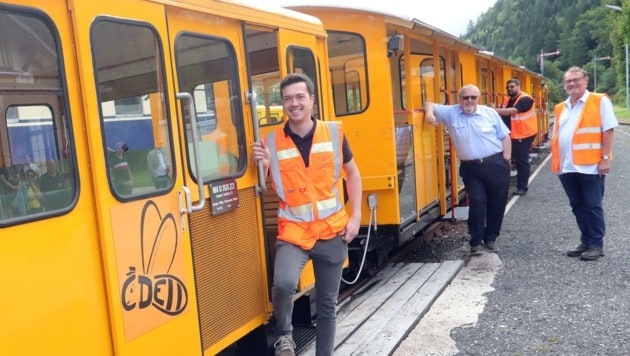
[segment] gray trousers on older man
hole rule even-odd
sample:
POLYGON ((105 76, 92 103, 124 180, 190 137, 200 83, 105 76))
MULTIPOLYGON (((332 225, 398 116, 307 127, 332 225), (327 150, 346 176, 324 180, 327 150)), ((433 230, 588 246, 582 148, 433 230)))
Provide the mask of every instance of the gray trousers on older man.
POLYGON ((291 334, 292 330, 293 297, 295 293, 301 271, 308 260, 312 258, 315 278, 317 318, 316 325, 316 356, 333 356, 336 325, 336 307, 343 265, 348 253, 347 245, 339 235, 329 240, 319 240, 311 250, 304 250, 294 245, 278 240, 275 245, 276 251, 274 269, 274 281, 272 291, 272 302, 277 334, 291 334))

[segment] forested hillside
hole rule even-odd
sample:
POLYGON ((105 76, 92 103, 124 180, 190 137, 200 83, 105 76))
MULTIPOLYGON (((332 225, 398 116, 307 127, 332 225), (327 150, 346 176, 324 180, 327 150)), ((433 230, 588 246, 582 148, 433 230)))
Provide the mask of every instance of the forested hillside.
POLYGON ((549 79, 551 101, 556 102, 566 97, 561 83, 563 71, 576 64, 589 72, 589 90, 593 91, 596 82, 596 92, 608 92, 617 105, 625 105, 626 86, 625 69, 626 61, 624 44, 630 41, 630 0, 497 0, 494 6, 480 16, 475 23, 470 22, 467 32, 463 37, 476 45, 537 72, 541 72, 540 58, 542 53, 549 53, 558 50, 561 54, 544 56, 544 76, 549 79), (621 7, 622 11, 616 10, 605 5, 621 7))

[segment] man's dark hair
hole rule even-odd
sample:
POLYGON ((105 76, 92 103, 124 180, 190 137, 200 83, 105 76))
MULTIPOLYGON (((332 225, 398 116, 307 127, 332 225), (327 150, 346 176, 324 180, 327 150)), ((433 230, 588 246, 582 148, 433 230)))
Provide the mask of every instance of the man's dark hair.
POLYGON ((315 95, 315 91, 313 83, 309 77, 301 73, 291 73, 286 76, 281 80, 280 85, 280 93, 282 94, 283 89, 287 86, 293 84, 303 82, 306 84, 309 95, 315 95))
POLYGON ((515 78, 512 78, 507 81, 506 85, 513 84, 514 84, 520 87, 520 83, 519 79, 515 78))

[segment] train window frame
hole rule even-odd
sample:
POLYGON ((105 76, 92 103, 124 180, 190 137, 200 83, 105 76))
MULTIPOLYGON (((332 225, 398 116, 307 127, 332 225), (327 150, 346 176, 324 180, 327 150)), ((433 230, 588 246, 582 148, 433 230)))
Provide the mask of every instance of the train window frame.
MULTIPOLYGON (((411 55, 426 56, 418 63, 418 67, 420 83, 419 91, 421 96, 419 101, 422 103, 429 101, 433 102, 435 98, 427 98, 426 89, 423 79, 424 76, 423 67, 429 67, 433 72, 433 62, 434 58, 432 54, 419 52, 412 52, 411 55), (431 61, 431 65, 425 65, 426 61, 431 61)), ((405 85, 404 84, 406 78, 402 75, 405 73, 404 69, 405 63, 404 65, 405 56, 403 55, 399 58, 398 62, 400 77, 399 84, 400 82, 401 102, 401 107, 403 110, 407 110, 405 85)), ((447 84, 446 81, 446 61, 443 55, 439 55, 440 71, 440 87, 445 88, 447 84)), ((444 105, 448 104, 448 99, 444 92, 441 92, 441 99, 439 103, 444 105)))
MULTIPOLYGON (((350 41, 348 37, 355 38, 360 46, 357 52, 352 53, 356 56, 351 59, 357 60, 361 57, 362 63, 358 67, 363 73, 364 83, 358 82, 359 93, 360 98, 359 102, 364 102, 360 109, 355 111, 350 111, 349 104, 350 97, 349 92, 356 96, 356 90, 357 86, 349 86, 348 81, 347 72, 357 68, 348 66, 348 60, 344 61, 342 68, 330 68, 331 87, 331 91, 333 98, 333 105, 336 117, 340 117, 360 114, 366 112, 370 105, 369 76, 366 41, 364 36, 359 33, 345 31, 327 30, 328 37, 327 41, 328 49, 329 65, 332 66, 334 62, 335 48, 339 48, 338 43, 346 43, 350 41), (338 84, 343 84, 343 88, 341 92, 335 81, 336 76, 334 72, 343 69, 343 82, 338 84), (347 38, 338 38, 343 36, 347 38), (355 88, 355 90, 350 89, 355 88)), ((359 82, 362 77, 359 71, 359 82)), ((350 49, 350 46, 345 47, 350 49)))
POLYGON ((314 94, 316 98, 314 102, 312 114, 314 118, 323 120, 323 113, 320 107, 320 105, 322 94, 319 84, 318 68, 313 51, 309 48, 295 45, 289 45, 286 53, 287 73, 300 73, 306 75, 314 83, 314 94), (299 58, 305 59, 307 56, 311 63, 301 62, 306 65, 299 66, 300 62, 297 62, 299 58), (299 52, 300 56, 295 54, 299 52))
MULTIPOLYGON (((245 174, 247 166, 246 140, 245 136, 244 115, 241 104, 243 100, 240 88, 239 64, 236 50, 232 42, 226 38, 187 31, 182 31, 176 35, 174 50, 174 58, 179 90, 191 93, 198 121, 200 117, 197 111, 201 104, 212 108, 214 117, 214 125, 210 123, 211 130, 205 133, 200 129, 201 140, 200 144, 206 147, 207 151, 213 154, 203 154, 202 160, 212 156, 216 157, 216 163, 208 161, 202 161, 202 171, 207 172, 200 180, 196 172, 193 152, 191 146, 191 131, 188 126, 189 115, 185 109, 182 116, 185 137, 189 174, 195 182, 205 184, 227 179, 240 177, 245 174), (224 46, 226 62, 215 67, 222 69, 216 72, 227 76, 227 79, 206 82, 203 77, 197 76, 189 83, 185 82, 185 73, 182 69, 182 59, 180 46, 184 38, 213 42, 212 46, 219 44, 224 46), (217 101, 216 89, 229 92, 229 99, 217 101), (210 88, 204 87, 204 96, 197 95, 202 90, 199 85, 211 86, 214 98, 209 98, 205 96, 210 88), (228 71, 223 65, 229 66, 228 71), (208 104, 209 99, 214 105, 208 104), (225 114, 226 120, 221 119, 225 114)), ((199 121, 198 125, 202 128, 204 121, 199 121)), ((203 71, 205 75, 211 71, 203 71)))
MULTIPOLYGON (((74 154, 74 143, 67 80, 64 69, 65 61, 59 33, 52 19, 40 9, 2 5, 0 9, 0 17, 9 17, 2 24, 16 24, 3 31, 4 47, 8 57, 2 57, 0 65, 3 69, 0 79, 0 155, 2 178, 9 170, 17 176, 26 176, 27 170, 42 173, 48 161, 60 162, 69 174, 61 176, 69 183, 62 188, 64 195, 61 203, 52 208, 45 198, 52 199, 52 195, 39 194, 39 207, 30 212, 15 207, 20 188, 17 189, 15 198, 5 196, 5 189, 0 190, 2 201, 0 208, 0 227, 26 223, 65 214, 75 206, 79 192, 78 171, 74 154), (31 147, 15 147, 11 142, 9 125, 27 125, 27 139, 19 140, 31 147), (28 51, 20 51, 18 57, 20 65, 17 69, 14 62, 7 61, 13 44, 19 42, 21 50, 28 47, 28 51), (32 115, 40 114, 42 110, 47 110, 50 115, 44 118, 30 118, 21 124, 19 116, 21 111, 30 111, 32 115), (33 30, 14 35, 11 29, 26 27, 33 30), (16 117, 9 121, 6 114, 15 107, 16 117), (35 163, 33 143, 39 146, 37 157, 41 160, 35 163), (30 134, 34 132, 40 132, 34 142, 30 134), (41 127, 33 132, 28 125, 41 127), (46 131, 43 126, 50 126, 51 130, 46 131), (30 46, 27 41, 33 37, 30 46), (4 87, 4 83, 10 84, 4 87)), ((28 203, 25 193, 21 193, 24 203, 28 203)), ((25 189, 31 190, 29 183, 24 185, 25 189)))
POLYGON ((487 100, 486 96, 488 92, 488 82, 493 80, 491 79, 493 78, 489 78, 488 75, 493 75, 490 70, 486 67, 482 66, 479 72, 479 89, 481 93, 481 96, 478 101, 479 104, 487 104, 487 100))
MULTIPOLYGON (((176 174, 176 166, 171 158, 174 157, 171 122, 168 97, 168 91, 163 41, 155 27, 147 22, 116 18, 108 16, 98 16, 90 26, 90 41, 98 107, 106 175, 111 194, 118 200, 124 202, 167 193, 173 188, 176 174), (127 46, 137 51, 124 50, 123 43, 118 43, 118 53, 137 56, 143 50, 150 54, 143 58, 132 58, 136 60, 151 61, 144 64, 154 66, 152 72, 146 71, 142 73, 136 72, 134 83, 141 83, 140 79, 146 79, 147 87, 135 86, 131 89, 149 89, 153 91, 126 93, 124 80, 129 80, 131 71, 140 67, 118 62, 111 62, 120 66, 125 66, 125 76, 112 79, 108 87, 102 80, 107 76, 99 69, 104 68, 115 74, 113 66, 105 66, 101 63, 107 55, 99 58, 99 54, 108 54, 105 48, 111 48, 111 43, 104 47, 99 36, 106 34, 98 32, 108 26, 113 26, 106 30, 113 31, 127 27, 127 36, 114 36, 108 37, 123 41, 128 40, 127 46), (116 116, 116 107, 118 99, 139 101, 142 112, 141 116, 125 113, 116 116), (155 152, 160 152, 163 174, 159 177, 154 177, 149 165, 150 157, 155 152), (131 44, 132 34, 145 35, 141 38, 150 41, 137 41, 131 44), (149 43, 149 50, 140 48, 139 43, 149 43), (110 98, 105 95, 120 94, 119 90, 123 94, 110 98), (117 124, 125 126, 117 130, 113 126, 117 124), (125 176, 123 182, 113 178, 125 176), (131 129, 134 120, 138 127, 131 129), (153 112, 152 107, 158 108, 158 112, 153 112), (164 181, 157 181, 161 177, 165 177, 164 181)), ((127 57, 120 57, 128 61, 127 57)))

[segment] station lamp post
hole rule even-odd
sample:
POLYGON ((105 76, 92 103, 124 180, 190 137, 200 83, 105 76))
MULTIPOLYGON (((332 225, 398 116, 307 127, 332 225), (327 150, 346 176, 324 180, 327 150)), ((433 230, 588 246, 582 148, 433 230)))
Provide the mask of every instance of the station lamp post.
MULTIPOLYGON (((629 73, 629 68, 628 47, 628 43, 626 39, 624 44, 625 50, 625 80, 626 102, 626 109, 630 111, 630 87, 629 82, 630 78, 629 73)), ((616 11, 622 12, 622 8, 620 6, 612 5, 605 5, 606 7, 616 11)))

